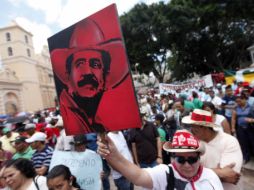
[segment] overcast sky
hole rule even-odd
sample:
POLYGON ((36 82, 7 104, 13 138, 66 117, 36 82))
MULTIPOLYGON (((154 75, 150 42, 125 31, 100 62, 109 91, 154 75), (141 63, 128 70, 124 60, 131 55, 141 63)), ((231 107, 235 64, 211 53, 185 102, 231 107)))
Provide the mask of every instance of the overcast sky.
POLYGON ((113 3, 116 3, 118 10, 118 12, 120 15, 129 10, 137 3, 142 2, 149 4, 156 2, 163 1, 168 2, 168 0, 1 0, 1 6, 0 23, 0 27, 4 27, 8 25, 13 19, 21 26, 33 34, 33 40, 36 53, 40 52, 43 45, 47 43, 47 38, 69 26, 79 21, 103 8, 113 3))

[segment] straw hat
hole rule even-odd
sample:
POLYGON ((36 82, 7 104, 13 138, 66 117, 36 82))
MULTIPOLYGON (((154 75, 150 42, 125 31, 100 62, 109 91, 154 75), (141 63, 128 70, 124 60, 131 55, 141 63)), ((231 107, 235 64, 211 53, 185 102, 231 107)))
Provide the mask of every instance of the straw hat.
POLYGON ((219 126, 214 123, 213 124, 213 120, 211 112, 206 111, 204 110, 198 109, 194 109, 192 113, 191 112, 189 116, 186 116, 182 118, 182 123, 185 124, 191 124, 203 126, 207 127, 216 128, 220 128, 220 126, 219 126))

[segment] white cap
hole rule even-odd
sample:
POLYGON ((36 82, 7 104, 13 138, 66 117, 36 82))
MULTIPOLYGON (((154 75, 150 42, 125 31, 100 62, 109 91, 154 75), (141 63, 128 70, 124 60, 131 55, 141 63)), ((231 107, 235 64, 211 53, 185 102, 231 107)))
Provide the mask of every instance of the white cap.
POLYGON ((30 137, 31 138, 26 139, 27 144, 28 143, 31 143, 37 141, 45 141, 46 139, 46 134, 45 134, 42 132, 37 132, 30 137))
POLYGON ((29 129, 36 128, 36 125, 33 123, 30 123, 26 124, 24 129, 27 130, 29 129))

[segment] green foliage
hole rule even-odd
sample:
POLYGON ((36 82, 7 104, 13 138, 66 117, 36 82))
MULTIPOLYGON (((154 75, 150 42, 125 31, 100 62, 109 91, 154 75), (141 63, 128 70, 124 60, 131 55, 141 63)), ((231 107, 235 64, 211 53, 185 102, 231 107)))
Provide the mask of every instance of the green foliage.
POLYGON ((130 11, 121 17, 121 21, 123 32, 126 42, 127 50, 132 69, 135 69, 135 64, 139 63, 137 70, 147 73, 152 70, 157 78, 162 81, 165 73, 165 69, 170 68, 173 72, 174 79, 185 79, 191 76, 195 73, 203 75, 213 72, 222 71, 226 69, 236 69, 250 62, 249 53, 246 48, 254 44, 254 0, 172 0, 167 4, 161 3, 149 5, 143 4, 138 4, 130 11), (170 51, 172 56, 168 56, 170 51))
POLYGON ((158 79, 162 81, 165 73, 165 69, 167 54, 169 50, 168 43, 168 36, 167 27, 164 27, 169 25, 168 19, 166 18, 167 12, 167 7, 162 2, 158 4, 153 4, 149 6, 143 3, 137 5, 127 13, 120 17, 121 23, 127 49, 129 60, 134 71, 136 63, 138 63, 138 70, 143 72, 147 74, 152 70, 158 79))

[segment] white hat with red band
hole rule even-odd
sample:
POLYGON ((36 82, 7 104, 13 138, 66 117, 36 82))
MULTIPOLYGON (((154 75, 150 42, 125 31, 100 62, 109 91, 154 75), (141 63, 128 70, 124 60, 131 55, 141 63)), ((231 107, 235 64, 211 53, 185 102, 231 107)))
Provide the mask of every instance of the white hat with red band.
POLYGON ((220 126, 219 126, 214 123, 213 122, 212 114, 209 112, 204 110, 198 109, 194 109, 192 113, 188 116, 183 117, 182 119, 182 123, 185 124, 191 124, 203 126, 207 127, 216 128, 220 128, 220 126))
POLYGON ((166 151, 175 153, 180 152, 184 153, 187 152, 200 152, 201 154, 201 155, 205 153, 205 147, 203 143, 201 142, 190 133, 189 131, 185 130, 179 130, 174 133, 172 144, 171 142, 167 142, 163 145, 163 149, 166 151))

